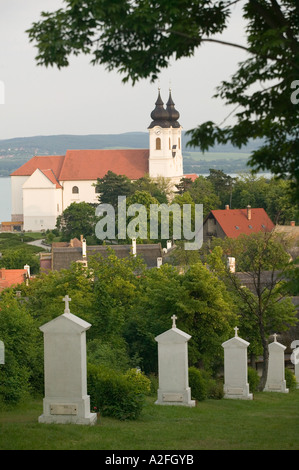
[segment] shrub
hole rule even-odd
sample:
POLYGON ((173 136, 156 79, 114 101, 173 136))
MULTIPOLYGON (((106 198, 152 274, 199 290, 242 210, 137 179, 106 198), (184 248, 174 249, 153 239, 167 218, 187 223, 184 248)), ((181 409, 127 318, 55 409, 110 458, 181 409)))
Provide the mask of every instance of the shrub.
POLYGON ((285 374, 286 386, 290 391, 295 390, 297 386, 297 383, 296 378, 292 371, 290 369, 286 368, 285 370, 285 374))
POLYGON ((194 367, 190 367, 189 370, 189 385, 191 389, 191 394, 193 399, 200 401, 201 401, 207 398, 207 385, 206 381, 203 377, 201 371, 194 367))
POLYGON ((88 370, 88 389, 91 399, 91 407, 98 408, 103 416, 107 416, 114 417, 120 420, 133 420, 138 418, 142 410, 145 399, 145 389, 149 389, 150 385, 146 383, 146 377, 141 374, 137 378, 137 373, 131 370, 124 374, 98 366, 89 365, 88 370))
POLYGON ((253 393, 257 391, 260 380, 257 370, 251 367, 248 367, 248 380, 250 392, 253 393))
POLYGON ((148 376, 148 377, 150 381, 150 393, 151 395, 155 395, 157 392, 159 387, 159 383, 158 376, 156 374, 152 373, 151 372, 148 376))
POLYGON ((37 347, 38 341, 38 333, 33 320, 14 296, 13 291, 9 289, 1 292, 0 303, 0 339, 4 342, 5 348, 5 364, 0 366, 0 400, 6 404, 15 404, 22 400, 26 399, 32 391, 32 387, 37 386, 35 379, 37 371, 40 371, 41 360, 37 357, 41 350, 37 347))
POLYGON ((207 398, 214 399, 222 399, 224 396, 223 382, 219 380, 214 379, 210 378, 212 379, 209 379, 207 385, 208 385, 207 398))
POLYGON ((149 395, 151 391, 151 383, 150 379, 145 376, 144 373, 139 370, 135 368, 133 368, 128 371, 124 375, 129 382, 134 386, 136 394, 149 395))

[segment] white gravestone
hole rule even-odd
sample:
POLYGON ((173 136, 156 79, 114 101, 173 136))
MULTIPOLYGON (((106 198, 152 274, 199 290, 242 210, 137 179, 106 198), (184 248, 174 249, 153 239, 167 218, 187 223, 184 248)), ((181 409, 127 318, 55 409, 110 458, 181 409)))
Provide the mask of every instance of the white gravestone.
POLYGON ((187 343, 191 337, 176 327, 175 320, 178 318, 174 315, 171 317, 173 321, 172 328, 154 338, 158 343, 158 365, 159 381, 158 398, 155 404, 164 405, 178 405, 191 407, 195 406, 195 401, 191 399, 191 390, 189 386, 188 365, 188 347, 187 343))
POLYGON ((243 399, 252 400, 253 396, 249 391, 248 376, 247 349, 250 343, 249 343, 238 336, 238 328, 235 326, 235 336, 222 344, 224 351, 224 398, 237 399, 243 399))
POLYGON ((5 347, 3 341, 0 340, 0 364, 5 364, 5 347))
POLYGON ((44 334, 44 362, 45 384, 45 396, 43 402, 43 413, 38 420, 41 423, 69 423, 89 425, 95 424, 97 417, 96 413, 90 413, 90 398, 87 392, 86 349, 86 332, 91 325, 78 317, 70 313, 69 304, 70 299, 67 295, 63 300, 65 304, 64 314, 43 325, 40 329, 44 334))
POLYGON ((296 346, 298 345, 298 341, 296 340, 292 342, 291 347, 292 348, 294 348, 291 357, 291 361, 294 365, 294 371, 296 379, 297 387, 298 389, 299 387, 299 345, 297 348, 296 346))
POLYGON ((284 352, 286 347, 277 341, 277 336, 278 335, 274 334, 274 342, 268 345, 269 353, 269 359, 267 379, 264 391, 273 391, 287 393, 290 391, 286 388, 285 373, 285 363, 284 352))

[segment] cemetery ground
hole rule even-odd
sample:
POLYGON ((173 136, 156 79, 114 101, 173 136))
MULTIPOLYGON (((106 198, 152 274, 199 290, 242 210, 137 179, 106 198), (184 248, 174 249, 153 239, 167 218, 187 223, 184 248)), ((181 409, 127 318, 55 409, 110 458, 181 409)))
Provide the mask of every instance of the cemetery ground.
POLYGON ((253 400, 233 400, 229 399, 213 400, 209 399, 197 403, 196 407, 167 406, 155 405, 156 396, 148 397, 140 417, 135 421, 124 421, 100 416, 94 426, 68 424, 48 424, 38 423, 38 417, 42 411, 42 400, 34 400, 10 409, 0 411, 0 450, 7 450, 174 450, 299 450, 299 389, 287 393, 263 392, 255 393, 253 400))

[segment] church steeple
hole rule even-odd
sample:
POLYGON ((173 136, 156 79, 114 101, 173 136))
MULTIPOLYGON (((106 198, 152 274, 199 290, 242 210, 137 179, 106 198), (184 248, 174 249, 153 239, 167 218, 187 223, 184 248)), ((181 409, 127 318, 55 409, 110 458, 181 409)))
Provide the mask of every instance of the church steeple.
POLYGON ((156 126, 159 126, 163 128, 167 128, 170 127, 168 111, 164 108, 164 104, 161 98, 160 91, 160 87, 158 90, 158 96, 157 100, 155 104, 155 108, 151 113, 151 117, 153 120, 148 128, 152 128, 156 126))
POLYGON ((171 94, 171 88, 169 91, 169 97, 168 101, 166 105, 166 110, 168 114, 168 119, 171 127, 175 127, 176 128, 180 127, 178 120, 180 116, 179 112, 175 109, 171 94))
POLYGON ((181 147, 181 126, 178 121, 180 114, 176 109, 171 94, 171 90, 169 90, 169 96, 165 109, 161 96, 159 87, 157 100, 155 104, 155 108, 151 113, 152 122, 149 127, 150 150, 149 161, 149 176, 154 177, 161 176, 169 178, 179 178, 183 173, 183 167, 181 147))

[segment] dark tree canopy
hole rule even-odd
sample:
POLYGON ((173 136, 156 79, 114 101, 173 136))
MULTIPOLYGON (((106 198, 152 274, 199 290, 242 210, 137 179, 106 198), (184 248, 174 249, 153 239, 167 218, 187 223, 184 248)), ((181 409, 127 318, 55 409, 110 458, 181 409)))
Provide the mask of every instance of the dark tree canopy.
POLYGON ((214 38, 227 27, 233 6, 241 0, 79 0, 65 0, 66 7, 53 13, 42 13, 42 20, 33 24, 28 33, 31 41, 36 41, 38 50, 37 61, 40 65, 64 67, 68 65, 70 55, 83 53, 91 55, 93 64, 104 64, 109 71, 115 69, 124 75, 123 81, 132 80, 133 84, 140 79, 156 80, 161 70, 169 65, 172 60, 192 56, 197 48, 207 42, 215 42, 247 50, 247 56, 231 79, 220 84, 216 96, 220 96, 227 105, 234 105, 235 125, 219 127, 210 120, 189 131, 190 138, 189 146, 198 146, 204 151, 216 144, 230 142, 237 147, 245 145, 249 139, 263 139, 263 145, 250 156, 249 164, 255 170, 268 170, 279 177, 288 178, 293 182, 294 198, 299 200, 299 131, 298 127, 299 85, 299 0, 242 0, 243 14, 246 21, 247 45, 233 44, 214 38))

